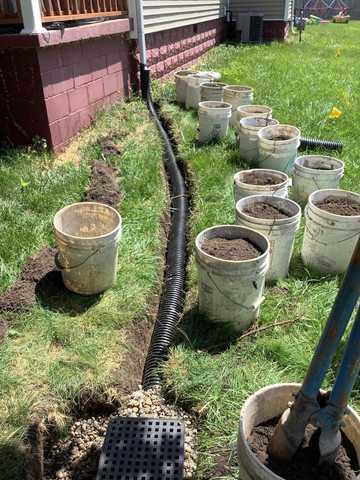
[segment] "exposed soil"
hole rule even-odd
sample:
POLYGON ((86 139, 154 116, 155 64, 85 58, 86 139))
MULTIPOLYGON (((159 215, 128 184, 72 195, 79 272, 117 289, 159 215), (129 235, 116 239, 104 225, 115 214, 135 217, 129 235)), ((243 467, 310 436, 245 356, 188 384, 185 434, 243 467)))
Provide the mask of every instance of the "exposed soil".
POLYGON ((246 239, 228 239, 219 237, 205 240, 201 248, 208 254, 221 259, 237 261, 243 260, 247 260, 259 257, 263 253, 256 246, 246 239))
POLYGON ((0 318, 0 346, 5 339, 7 335, 8 327, 7 321, 4 319, 0 318))
POLYGON ((336 196, 330 196, 321 202, 315 204, 317 207, 330 213, 346 216, 355 216, 360 215, 360 203, 356 203, 351 199, 335 197, 336 196))
POLYGON ((101 144, 101 147, 103 155, 107 156, 114 155, 120 155, 121 153, 120 149, 116 146, 114 142, 109 138, 104 140, 103 140, 101 144))
POLYGON ((309 161, 304 161, 303 167, 315 170, 320 170, 327 171, 334 170, 337 168, 339 168, 331 164, 327 164, 324 162, 317 164, 319 165, 314 164, 309 161))
POLYGON ((257 172, 251 172, 253 173, 248 173, 243 175, 242 181, 247 184, 258 185, 264 186, 267 185, 277 185, 283 183, 282 179, 276 177, 276 176, 265 173, 260 172, 256 173, 257 172))
POLYGON ((320 431, 311 425, 307 427, 304 440, 294 457, 291 463, 286 464, 273 461, 269 456, 267 450, 270 441, 279 418, 275 418, 267 422, 256 427, 253 431, 249 439, 249 445, 251 449, 262 463, 272 470, 276 474, 282 477, 286 480, 355 480, 356 476, 355 472, 358 468, 355 451, 350 442, 343 435, 343 443, 340 449, 334 465, 323 464, 319 466, 319 453, 318 442, 320 431))
POLYGON ((275 141, 283 141, 290 140, 292 137, 284 135, 275 135, 268 139, 270 140, 275 141))
POLYGON ((36 289, 38 282, 50 272, 55 269, 55 262, 54 260, 56 252, 55 248, 45 247, 35 256, 29 258, 24 267, 18 280, 5 292, 0 297, 0 311, 17 312, 21 312, 29 310, 36 301, 36 289))
MULTIPOLYGON (((116 208, 118 207, 121 197, 118 184, 117 171, 115 168, 100 161, 96 160, 91 164, 92 173, 92 177, 90 185, 83 200, 103 203, 116 208)), ((110 149, 110 145, 106 148, 110 149)))
POLYGON ((289 218, 292 216, 285 211, 277 207, 264 202, 260 202, 244 208, 243 212, 248 215, 255 218, 270 219, 276 220, 277 219, 282 219, 289 218))

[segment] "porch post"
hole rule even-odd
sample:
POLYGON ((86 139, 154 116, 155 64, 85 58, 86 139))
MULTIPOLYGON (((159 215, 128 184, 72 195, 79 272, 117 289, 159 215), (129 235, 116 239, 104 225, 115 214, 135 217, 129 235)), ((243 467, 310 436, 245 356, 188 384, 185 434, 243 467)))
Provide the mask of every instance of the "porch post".
POLYGON ((40 6, 40 0, 20 0, 21 10, 23 21, 24 27, 21 33, 24 34, 36 34, 46 32, 46 29, 42 25, 41 13, 40 6))

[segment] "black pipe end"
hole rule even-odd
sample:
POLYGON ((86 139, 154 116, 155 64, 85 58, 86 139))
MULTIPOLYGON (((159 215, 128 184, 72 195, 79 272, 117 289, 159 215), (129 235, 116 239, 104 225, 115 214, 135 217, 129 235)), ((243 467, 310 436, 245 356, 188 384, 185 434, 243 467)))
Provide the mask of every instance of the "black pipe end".
POLYGON ((147 100, 149 98, 150 94, 150 69, 147 65, 143 64, 140 64, 140 73, 141 91, 143 100, 147 100))

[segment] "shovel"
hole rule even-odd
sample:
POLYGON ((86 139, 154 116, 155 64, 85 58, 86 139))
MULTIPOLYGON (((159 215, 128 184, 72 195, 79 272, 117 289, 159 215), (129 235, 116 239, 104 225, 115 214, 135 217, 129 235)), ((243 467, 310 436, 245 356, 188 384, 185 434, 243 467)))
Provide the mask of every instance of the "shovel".
POLYGON ((318 401, 319 391, 336 352, 337 348, 350 320, 360 295, 360 238, 359 238, 351 261, 325 327, 301 388, 294 401, 283 414, 276 428, 272 439, 269 445, 269 454, 273 459, 283 462, 290 462, 304 438, 306 426, 310 423, 321 430, 319 441, 320 457, 320 463, 326 462, 331 463, 335 461, 338 449, 341 444, 341 435, 340 431, 350 395, 360 370, 360 307, 357 313, 341 364, 329 399, 325 407, 321 408, 318 401))

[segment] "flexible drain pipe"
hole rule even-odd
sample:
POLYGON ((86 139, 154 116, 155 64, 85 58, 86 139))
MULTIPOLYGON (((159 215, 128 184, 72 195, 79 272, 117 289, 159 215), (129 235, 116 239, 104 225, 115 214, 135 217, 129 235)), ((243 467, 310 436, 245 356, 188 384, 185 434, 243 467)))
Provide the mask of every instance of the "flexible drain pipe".
POLYGON ((301 138, 301 142, 300 147, 302 149, 311 148, 309 149, 319 148, 323 148, 329 150, 336 150, 341 152, 343 147, 343 146, 342 142, 338 141, 334 141, 322 140, 314 138, 309 138, 303 137, 305 138, 301 138))
POLYGON ((138 46, 140 51, 142 96, 146 100, 149 111, 158 129, 164 143, 164 159, 170 187, 171 197, 171 224, 167 248, 166 263, 166 269, 164 278, 163 289, 160 301, 158 314, 155 324, 143 372, 143 389, 148 389, 161 383, 160 367, 162 362, 167 359, 170 346, 174 339, 176 328, 183 310, 185 285, 187 220, 188 208, 187 193, 184 179, 177 162, 169 137, 158 116, 152 100, 151 93, 150 72, 147 66, 147 61, 143 14, 143 0, 137 0, 137 20, 138 46))

